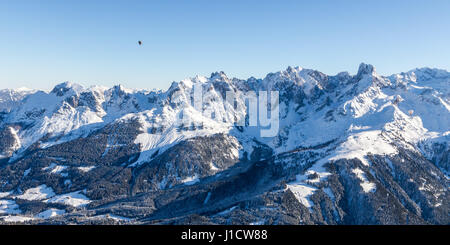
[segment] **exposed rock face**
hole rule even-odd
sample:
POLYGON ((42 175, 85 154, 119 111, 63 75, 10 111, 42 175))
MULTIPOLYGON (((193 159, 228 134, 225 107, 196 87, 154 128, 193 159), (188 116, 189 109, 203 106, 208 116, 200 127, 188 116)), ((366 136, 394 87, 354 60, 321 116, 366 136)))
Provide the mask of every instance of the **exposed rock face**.
POLYGON ((49 93, 33 91, 20 96, 11 91, 0 95, 0 127, 0 222, 8 223, 11 217, 35 224, 105 224, 109 223, 164 224, 450 224, 449 172, 450 136, 450 73, 441 70, 425 68, 386 77, 378 75, 373 65, 361 64, 355 76, 346 73, 330 76, 317 71, 295 67, 280 72, 268 74, 264 79, 251 78, 247 80, 231 79, 222 72, 213 73, 210 78, 198 77, 173 83, 167 92, 132 91, 119 86, 110 89, 98 87, 86 89, 76 84, 64 83, 57 86, 49 93), (250 126, 244 98, 245 92, 262 90, 279 91, 280 130, 275 137, 260 137, 261 126, 250 126), (202 86, 203 104, 200 110, 193 105, 194 86, 202 86), (231 105, 223 99, 230 90, 236 96, 235 104, 231 105), (190 119, 191 124, 180 123, 180 115, 190 119), (238 120, 246 121, 245 127, 236 125, 238 120))

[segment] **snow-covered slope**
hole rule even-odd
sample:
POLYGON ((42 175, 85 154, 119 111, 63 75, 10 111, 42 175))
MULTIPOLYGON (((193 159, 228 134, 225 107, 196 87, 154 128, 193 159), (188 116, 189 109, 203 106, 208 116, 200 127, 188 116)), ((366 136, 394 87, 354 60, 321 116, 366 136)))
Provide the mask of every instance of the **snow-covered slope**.
MULTIPOLYGON (((32 93, 28 90, 13 91, 7 90, 2 91, 2 101, 11 112, 3 116, 3 125, 16 125, 20 146, 15 148, 18 158, 22 151, 39 141, 41 148, 83 137, 104 126, 115 121, 139 120, 142 132, 134 142, 140 145, 143 152, 137 164, 144 162, 156 151, 192 137, 210 135, 218 133, 229 133, 239 138, 256 139, 281 152, 334 140, 352 139, 351 135, 357 135, 379 142, 375 132, 384 132, 385 143, 400 136, 414 146, 418 143, 447 135, 449 130, 450 99, 448 90, 450 74, 442 70, 423 68, 386 77, 379 76, 372 65, 361 64, 358 74, 351 76, 345 72, 334 76, 329 76, 314 70, 290 67, 284 71, 270 74, 264 79, 251 78, 247 80, 230 79, 222 72, 212 74, 210 78, 196 77, 172 84, 168 91, 149 92, 128 90, 119 85, 111 89, 100 87, 83 88, 79 85, 66 82, 57 86, 49 93, 40 91, 32 93), (259 137, 260 127, 248 127, 242 132, 233 130, 235 122, 245 118, 246 110, 242 94, 249 91, 280 91, 280 111, 281 123, 278 137, 268 138, 259 137), (194 94, 194 86, 201 86, 203 93, 203 107, 199 110, 192 98, 194 94), (235 108, 224 100, 226 91, 234 91, 239 105, 235 108), (182 118, 191 124, 201 126, 191 130, 192 125, 183 125, 182 118)), ((360 140, 355 143, 369 151, 360 140)))
POLYGON ((20 105, 20 103, 26 96, 35 92, 36 91, 31 89, 25 88, 21 88, 17 89, 4 89, 0 90, 0 112, 8 112, 20 105))
MULTIPOLYGON (((57 164, 46 159, 33 174, 64 178, 65 189, 52 194, 78 193, 83 189, 75 189, 76 179, 68 179, 74 171, 89 176, 105 171, 103 167, 118 164, 125 168, 126 190, 115 190, 117 196, 158 189, 169 189, 180 184, 186 188, 203 184, 202 179, 229 171, 228 176, 243 171, 236 162, 269 161, 285 170, 293 168, 291 173, 284 177, 287 182, 284 192, 291 191, 297 200, 311 212, 315 209, 313 197, 322 191, 333 200, 339 199, 328 186, 335 173, 327 165, 332 162, 357 160, 362 164, 346 167, 340 174, 359 184, 363 195, 377 195, 382 190, 372 178, 375 165, 381 155, 389 165, 395 166, 397 157, 407 154, 416 154, 430 161, 448 177, 450 144, 450 73, 443 70, 423 68, 388 76, 378 75, 374 66, 361 64, 355 76, 345 72, 330 76, 314 70, 290 66, 284 71, 269 74, 263 79, 252 78, 245 80, 228 78, 224 72, 217 72, 208 77, 196 77, 173 83, 167 91, 130 90, 121 86, 85 88, 68 82, 57 85, 51 92, 35 91, 0 93, 0 108, 5 108, 0 118, 0 159, 6 159, 11 164, 24 162, 29 173, 34 168, 27 163, 46 154, 64 155, 64 160, 55 160, 57 164), (260 120, 258 125, 250 125, 245 96, 252 92, 277 91, 279 95, 279 132, 273 137, 262 137, 260 120), (49 166, 64 166, 64 174, 49 174, 49 166), (88 146, 89 158, 70 146, 88 146), (224 99, 229 92, 235 96, 235 104, 224 99), (202 88, 200 105, 198 99, 198 87, 202 88)), ((431 202, 439 203, 443 197, 430 198, 431 202)), ((91 193, 93 200, 101 195, 91 193)), ((23 196, 30 194, 15 190, 23 196)))

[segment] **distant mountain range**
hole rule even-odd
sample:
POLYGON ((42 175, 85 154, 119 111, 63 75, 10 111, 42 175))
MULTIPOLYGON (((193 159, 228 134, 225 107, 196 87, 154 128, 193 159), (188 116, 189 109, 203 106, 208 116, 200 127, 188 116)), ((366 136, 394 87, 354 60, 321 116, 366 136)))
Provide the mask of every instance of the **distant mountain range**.
POLYGON ((230 79, 222 72, 213 73, 210 77, 197 77, 174 83, 167 91, 130 90, 121 86, 85 88, 68 82, 57 85, 51 92, 24 89, 14 90, 0 90, 0 223, 24 222, 30 224, 346 224, 450 224, 450 200, 449 188, 450 154, 450 73, 444 70, 423 68, 389 76, 379 76, 372 65, 361 64, 355 76, 345 72, 330 76, 315 70, 290 67, 283 71, 269 74, 263 79, 230 79), (278 109, 279 123, 275 137, 263 137, 261 133, 268 125, 250 125, 249 102, 244 95, 254 92, 261 99, 261 91, 276 91, 279 95, 278 109), (201 107, 195 106, 195 88, 201 88, 201 107), (224 99, 229 92, 235 96, 234 104, 224 99))

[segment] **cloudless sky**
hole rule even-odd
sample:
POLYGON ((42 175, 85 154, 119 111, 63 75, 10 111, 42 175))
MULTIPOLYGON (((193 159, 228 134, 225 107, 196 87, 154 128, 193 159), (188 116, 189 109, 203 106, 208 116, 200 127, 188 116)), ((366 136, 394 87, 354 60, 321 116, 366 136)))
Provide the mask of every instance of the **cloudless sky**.
POLYGON ((344 71, 355 73, 360 62, 372 63, 379 73, 386 75, 426 66, 450 70, 450 0, 399 0, 395 1, 329 0, 307 1, 267 0, 159 0, 0 0, 0 88, 15 88, 24 86, 34 88, 49 89, 59 82, 69 81, 79 83, 86 86, 95 85, 111 86, 118 83, 130 88, 168 88, 172 82, 197 75, 208 75, 215 71, 225 71, 229 77, 247 78, 251 76, 262 78, 268 73, 283 70, 288 66, 298 66, 315 69, 331 75, 344 71), (143 40, 143 47, 137 44, 138 40, 143 40))

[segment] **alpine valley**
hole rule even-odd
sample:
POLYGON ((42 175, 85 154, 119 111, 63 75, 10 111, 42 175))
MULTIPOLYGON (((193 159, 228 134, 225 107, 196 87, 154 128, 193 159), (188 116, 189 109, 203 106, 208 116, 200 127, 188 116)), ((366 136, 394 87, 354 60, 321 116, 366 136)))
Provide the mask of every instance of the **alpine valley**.
POLYGON ((378 75, 372 65, 361 64, 356 76, 345 72, 330 76, 315 70, 290 67, 283 71, 269 74, 263 79, 230 79, 222 72, 213 73, 210 77, 197 77, 173 83, 167 91, 130 90, 121 86, 87 88, 67 82, 57 85, 51 92, 23 89, 0 90, 0 224, 252 224, 256 225, 313 224, 345 225, 374 224, 450 224, 449 174, 450 170, 450 73, 445 70, 422 68, 388 76, 378 75), (279 133, 274 137, 260 137, 260 126, 236 126, 236 119, 248 119, 246 102, 241 94, 250 91, 279 91, 279 133), (201 112, 192 105, 193 86, 201 86, 204 94, 201 112), (245 106, 231 105, 222 98, 230 91, 236 94, 236 104, 245 106), (196 124, 181 126, 177 123, 181 115, 196 124), (214 111, 214 120, 206 116, 204 111, 214 111))

